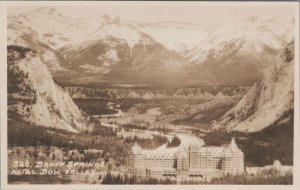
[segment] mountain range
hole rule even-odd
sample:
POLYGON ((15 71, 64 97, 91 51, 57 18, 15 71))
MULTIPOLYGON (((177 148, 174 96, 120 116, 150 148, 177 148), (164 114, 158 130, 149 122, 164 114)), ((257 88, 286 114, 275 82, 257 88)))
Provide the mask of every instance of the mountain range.
POLYGON ((100 12, 93 14, 89 17, 76 19, 64 16, 53 8, 44 7, 15 16, 8 16, 8 45, 16 44, 31 48, 39 53, 46 64, 55 80, 63 82, 71 82, 79 84, 87 84, 92 82, 131 83, 143 83, 159 85, 163 84, 202 85, 252 85, 261 74, 261 70, 271 64, 272 58, 276 53, 293 39, 294 33, 294 19, 278 17, 267 18, 253 17, 233 23, 226 23, 216 26, 211 25, 203 26, 188 23, 172 22, 146 23, 126 20, 100 12))
MULTIPOLYGON (((254 16, 237 22, 224 23, 217 26, 200 26, 195 24, 175 22, 145 23, 134 21, 129 21, 103 13, 93 14, 89 17, 77 19, 66 17, 53 8, 44 7, 15 16, 8 16, 7 34, 8 52, 8 96, 9 102, 8 111, 9 117, 21 119, 39 125, 64 129, 74 132, 84 131, 88 128, 86 116, 75 104, 71 98, 102 97, 106 98, 153 99, 200 99, 207 100, 216 99, 214 106, 233 95, 241 97, 234 100, 237 104, 216 120, 211 122, 209 127, 214 130, 220 129, 247 132, 255 132, 260 131, 276 123, 283 123, 288 121, 292 118, 290 114, 293 110, 294 94, 294 41, 294 19, 281 17, 263 18, 254 16), (128 89, 124 88, 114 89, 88 88, 82 87, 103 82, 123 85, 140 84, 152 86, 166 85, 189 86, 238 86, 218 89, 214 94, 200 88, 178 88, 174 90, 162 90, 128 89), (64 84, 73 83, 80 87, 70 87, 62 88, 57 83, 64 84), (253 86, 248 89, 247 85, 253 86), (178 38, 174 39, 177 34, 178 38)), ((190 110, 200 109, 204 105, 198 105, 190 110)))
POLYGON ((64 87, 68 91, 72 98, 98 98, 121 99, 143 99, 150 100, 148 99, 157 100, 168 100, 172 99, 191 100, 205 100, 218 99, 229 96, 239 95, 243 95, 247 92, 250 87, 248 86, 240 86, 236 87, 209 87, 187 88, 165 89, 143 89, 121 88, 98 88, 76 87, 64 87))
POLYGON ((211 123, 211 129, 222 129, 246 132, 254 132, 261 131, 276 123, 283 124, 292 119, 290 112, 293 113, 294 107, 294 42, 291 42, 288 46, 280 51, 272 65, 265 69, 261 79, 254 84, 237 104, 219 119, 211 123))

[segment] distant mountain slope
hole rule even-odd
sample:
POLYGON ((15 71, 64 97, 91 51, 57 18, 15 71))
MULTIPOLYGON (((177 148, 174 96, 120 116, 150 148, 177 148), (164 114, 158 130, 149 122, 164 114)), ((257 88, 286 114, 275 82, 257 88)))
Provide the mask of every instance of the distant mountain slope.
POLYGON ((59 80, 68 81, 72 81, 80 83, 114 81, 130 82, 135 81, 159 83, 161 78, 172 81, 174 77, 169 80, 169 76, 177 72, 182 73, 182 69, 188 62, 179 55, 172 51, 166 48, 150 36, 140 31, 134 26, 126 22, 122 22, 119 18, 109 16, 105 14, 94 14, 89 17, 80 19, 71 19, 64 16, 54 9, 44 7, 14 17, 10 16, 8 25, 9 35, 8 40, 9 44, 17 44, 32 48, 40 54, 42 59, 46 63, 54 77, 59 80))
POLYGON ((8 16, 8 44, 27 44, 32 49, 37 51, 43 61, 48 67, 55 80, 61 82, 71 82, 79 84, 102 83, 100 82, 159 84, 164 83, 168 85, 199 85, 219 86, 242 85, 252 85, 261 74, 262 69, 272 64, 274 55, 294 38, 294 18, 286 18, 282 16, 263 18, 255 16, 213 26, 174 22, 145 23, 137 21, 130 21, 100 12, 85 18, 74 19, 63 15, 53 8, 43 7, 15 16, 8 16))
POLYGON ((211 32, 217 27, 213 26, 203 26, 189 23, 175 22, 168 21, 164 22, 152 23, 142 23, 137 21, 135 22, 129 22, 145 33, 151 35, 155 39, 161 43, 166 47, 171 50, 178 53, 183 53, 191 49, 196 46, 204 40, 209 34, 211 32))
POLYGON ((182 57, 164 47, 149 36, 137 30, 131 26, 120 24, 111 24, 106 24, 89 36, 85 43, 78 46, 74 46, 66 47, 61 50, 61 55, 69 62, 68 68, 92 75, 94 74, 98 75, 98 77, 102 75, 103 79, 119 78, 119 81, 123 80, 125 83, 130 77, 132 81, 140 76, 154 80, 155 76, 163 75, 167 73, 181 72, 183 66, 185 66, 186 62, 182 57))
POLYGON ((211 32, 204 40, 193 48, 181 54, 187 59, 193 62, 190 67, 191 73, 194 71, 195 78, 200 73, 200 78, 212 76, 211 80, 221 85, 236 84, 253 84, 261 74, 260 70, 272 64, 274 58, 278 51, 284 47, 294 39, 294 20, 291 18, 285 18, 279 17, 265 18, 251 17, 247 19, 236 22, 232 22, 224 23, 211 32), (209 73, 208 76, 204 74, 209 73))
POLYGON ((74 132, 78 132, 88 129, 85 117, 75 104, 69 94, 60 87, 54 83, 51 75, 46 66, 36 53, 31 49, 14 45, 16 46, 8 46, 8 103, 9 101, 8 110, 8 117, 11 118, 24 120, 38 125, 66 130, 74 132))
POLYGON ((232 56, 239 56, 246 55, 258 58, 261 58, 264 53, 273 53, 282 48, 294 39, 294 20, 291 18, 278 17, 264 18, 259 18, 254 16, 247 19, 234 22, 223 23, 209 34, 204 40, 189 51, 185 53, 185 57, 198 64, 211 64, 220 60, 229 64, 235 60, 232 60, 232 56))
POLYGON ((211 124, 211 129, 223 129, 247 132, 254 132, 259 131, 270 126, 276 122, 285 122, 290 119, 289 116, 285 118, 281 118, 293 109, 294 103, 294 43, 292 42, 278 54, 272 65, 265 70, 261 79, 253 85, 253 86, 239 102, 236 106, 229 111, 220 119, 211 124))
POLYGON ((41 40, 55 50, 74 43, 78 44, 83 42, 87 36, 97 29, 101 24, 109 22, 114 22, 114 18, 109 16, 105 14, 94 14, 87 18, 77 19, 70 18, 66 17, 59 12, 55 9, 51 7, 41 7, 28 12, 22 13, 15 17, 10 16, 8 20, 9 22, 13 19, 18 20, 20 24, 36 32, 35 38, 37 38, 41 40))
POLYGON ((50 71, 53 77, 56 77, 62 75, 69 74, 71 75, 76 73, 64 67, 64 60, 58 51, 55 50, 51 45, 48 40, 42 37, 43 35, 34 30, 27 24, 27 20, 23 21, 18 17, 8 17, 8 23, 7 27, 8 31, 7 38, 7 45, 17 45, 23 47, 29 48, 35 51, 39 56, 42 61, 46 64, 50 71))
POLYGON ((223 99, 232 96, 237 95, 241 95, 241 96, 245 94, 249 88, 249 86, 241 86, 237 87, 209 87, 189 88, 167 89, 155 89, 147 90, 143 89, 121 88, 97 88, 75 87, 66 87, 66 89, 73 98, 102 98, 123 99, 129 98, 144 99, 174 99, 197 100, 210 100, 215 98, 218 99, 223 99))

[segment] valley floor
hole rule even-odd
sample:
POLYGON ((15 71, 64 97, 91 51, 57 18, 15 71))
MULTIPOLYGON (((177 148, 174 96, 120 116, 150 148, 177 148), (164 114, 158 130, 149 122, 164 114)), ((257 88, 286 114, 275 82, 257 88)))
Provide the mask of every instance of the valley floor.
MULTIPOLYGON (((273 164, 273 160, 279 160, 284 165, 293 165, 293 143, 289 136, 293 135, 293 125, 292 120, 286 123, 277 124, 267 130, 254 134, 220 131, 210 131, 207 127, 209 122, 217 118, 236 104, 240 97, 236 96, 220 99, 186 101, 188 100, 138 100, 130 99, 126 100, 88 99, 74 99, 75 103, 89 113, 90 121, 94 123, 94 130, 80 134, 52 128, 47 128, 22 121, 17 116, 11 115, 8 121, 8 149, 9 171, 14 171, 14 162, 27 160, 31 163, 41 160, 51 163, 62 161, 67 163, 71 161, 86 162, 98 162, 100 166, 92 173, 72 175, 60 174, 56 176, 46 176, 14 175, 9 176, 10 183, 88 183, 92 184, 123 183, 134 183, 120 180, 120 176, 126 176, 126 158, 131 147, 136 142, 144 149, 167 148, 174 137, 179 137, 181 143, 185 143, 202 138, 207 145, 218 146, 229 142, 231 137, 235 137, 238 145, 245 154, 245 164, 247 168, 260 167, 273 164), (114 175, 111 182, 105 182, 108 170, 114 175), (89 105, 93 105, 93 110, 89 112, 89 105)), ((173 182, 177 179, 149 179, 149 181, 133 181, 137 184, 159 183, 166 184, 178 183, 183 184, 238 184, 242 183, 249 184, 292 184, 292 174, 277 175, 269 174, 263 180, 259 180, 258 174, 253 175, 249 173, 235 178, 225 177, 214 179, 209 183, 202 180, 173 182)))

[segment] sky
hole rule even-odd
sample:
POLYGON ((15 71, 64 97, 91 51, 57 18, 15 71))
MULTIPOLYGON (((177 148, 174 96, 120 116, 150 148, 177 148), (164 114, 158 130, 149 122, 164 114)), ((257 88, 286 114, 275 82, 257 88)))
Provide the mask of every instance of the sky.
MULTIPOLYGON (((295 12, 294 9, 296 7, 290 4, 259 5, 255 4, 243 5, 232 5, 234 4, 221 5, 213 2, 208 5, 198 4, 177 4, 174 1, 172 4, 168 3, 162 3, 161 5, 155 4, 146 4, 140 3, 138 6, 133 3, 129 4, 123 3, 122 5, 118 4, 109 5, 108 3, 101 5, 101 4, 90 6, 51 6, 54 8, 65 16, 70 17, 87 17, 95 13, 105 13, 110 15, 119 16, 123 19, 154 23, 155 22, 170 21, 174 21, 199 24, 207 25, 211 24, 213 25, 232 20, 241 19, 253 16, 265 17, 276 16, 286 16, 293 17, 295 12)), ((13 15, 18 15, 18 14, 33 10, 43 6, 10 6, 8 9, 8 14, 13 15)))

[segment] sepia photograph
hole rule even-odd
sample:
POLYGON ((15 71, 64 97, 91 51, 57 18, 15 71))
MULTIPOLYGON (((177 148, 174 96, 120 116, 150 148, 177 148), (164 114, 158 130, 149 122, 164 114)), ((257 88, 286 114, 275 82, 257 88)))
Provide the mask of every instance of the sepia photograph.
POLYGON ((119 187, 141 185, 146 189, 153 185, 166 185, 171 188, 175 185, 186 185, 198 188, 207 185, 284 185, 295 188, 296 178, 295 165, 299 134, 299 38, 299 2, 144 2, 24 2, 0 4, 5 23, 1 27, 6 33, 2 53, 7 64, 1 68, 1 74, 4 78, 1 85, 1 183, 11 188, 29 188, 34 185, 85 185, 92 187, 119 187))

